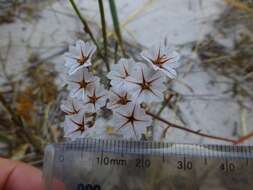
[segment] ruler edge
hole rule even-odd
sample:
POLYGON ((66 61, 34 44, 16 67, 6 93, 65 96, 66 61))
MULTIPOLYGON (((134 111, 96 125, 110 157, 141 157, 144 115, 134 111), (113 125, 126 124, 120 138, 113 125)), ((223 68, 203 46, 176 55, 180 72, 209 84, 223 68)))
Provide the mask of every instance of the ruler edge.
POLYGON ((225 158, 249 159, 253 159, 253 146, 249 145, 238 145, 206 144, 176 143, 153 141, 138 141, 118 139, 109 139, 87 138, 83 138, 72 141, 69 141, 51 144, 46 147, 46 152, 50 153, 54 149, 58 149, 64 152, 65 151, 72 150, 74 149, 86 152, 103 152, 119 154, 135 154, 139 155, 141 154, 148 155, 167 156, 171 155, 178 156, 196 157, 221 158, 227 159, 225 158), (170 149, 172 152, 165 151, 170 149))

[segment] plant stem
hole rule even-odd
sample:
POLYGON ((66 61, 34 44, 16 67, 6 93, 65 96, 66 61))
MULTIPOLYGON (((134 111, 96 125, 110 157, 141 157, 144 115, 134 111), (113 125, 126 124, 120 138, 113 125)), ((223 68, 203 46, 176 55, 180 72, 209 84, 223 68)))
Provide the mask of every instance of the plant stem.
POLYGON ((107 42, 107 35, 106 26, 105 15, 104 11, 103 0, 98 0, 100 13, 101 21, 102 30, 103 38, 104 51, 104 55, 106 63, 106 67, 108 72, 110 71, 110 67, 109 65, 107 55, 108 57, 107 42))
POLYGON ((79 10, 76 5, 74 1, 75 0, 69 0, 74 10, 82 23, 84 27, 84 29, 89 35, 93 42, 97 47, 98 48, 99 48, 98 44, 95 39, 93 34, 92 33, 90 28, 87 22, 84 18, 79 10))
POLYGON ((161 116, 160 115, 165 108, 168 104, 173 96, 172 93, 170 96, 163 101, 162 105, 157 113, 157 116, 161 116))
POLYGON ((118 59, 118 44, 119 43, 115 42, 114 53, 114 64, 116 64, 118 59))
POLYGON ((170 126, 170 127, 185 131, 193 134, 208 138, 228 142, 235 144, 238 142, 235 140, 223 137, 216 136, 210 135, 189 129, 184 127, 170 122, 148 111, 146 111, 146 115, 147 114, 154 118, 155 119, 160 121, 170 126))
POLYGON ((235 143, 236 144, 240 144, 249 139, 253 137, 253 132, 251 132, 246 135, 239 138, 235 143))
POLYGON ((120 29, 120 25, 118 19, 117 11, 116 7, 115 2, 114 0, 109 0, 110 9, 113 22, 114 28, 114 30, 116 34, 119 44, 120 47, 124 56, 126 56, 125 51, 123 45, 123 43, 120 29))

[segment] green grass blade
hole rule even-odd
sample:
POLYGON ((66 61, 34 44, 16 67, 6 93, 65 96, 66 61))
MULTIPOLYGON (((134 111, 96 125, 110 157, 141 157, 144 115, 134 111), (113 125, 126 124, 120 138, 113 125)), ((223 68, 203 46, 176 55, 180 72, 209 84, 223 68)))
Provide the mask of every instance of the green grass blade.
POLYGON ((108 58, 107 55, 108 57, 107 41, 107 33, 106 26, 105 15, 104 11, 103 0, 98 0, 100 14, 101 22, 102 29, 103 41, 104 55, 106 62, 106 67, 108 72, 110 71, 110 67, 108 62, 108 58))
POLYGON ((110 9, 113 23, 114 29, 115 32, 118 40, 119 46, 120 46, 124 56, 125 56, 125 49, 124 51, 123 43, 121 35, 120 26, 118 18, 117 11, 116 7, 115 2, 114 0, 109 0, 110 9))

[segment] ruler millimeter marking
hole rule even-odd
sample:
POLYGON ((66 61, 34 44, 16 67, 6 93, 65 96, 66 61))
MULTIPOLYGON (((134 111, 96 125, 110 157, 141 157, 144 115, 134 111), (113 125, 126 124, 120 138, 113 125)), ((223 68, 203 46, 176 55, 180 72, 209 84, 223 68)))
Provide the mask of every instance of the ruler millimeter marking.
POLYGON ((75 151, 82 152, 109 152, 117 154, 139 154, 150 155, 165 156, 163 155, 193 156, 209 158, 215 157, 224 158, 253 158, 253 146, 242 146, 220 145, 213 145, 183 144, 177 144, 162 142, 137 141, 117 140, 92 139, 89 138, 85 139, 52 145, 56 148, 60 149, 62 152, 70 150, 75 151))
POLYGON ((83 139, 81 140, 50 145, 46 148, 44 167, 44 177, 47 189, 61 189, 57 185, 61 184, 67 190, 72 189, 76 190, 125 189, 179 189, 206 189, 211 183, 214 188, 249 189, 253 188, 253 146, 209 145, 177 144, 158 142, 137 141, 115 140, 91 139, 83 139))

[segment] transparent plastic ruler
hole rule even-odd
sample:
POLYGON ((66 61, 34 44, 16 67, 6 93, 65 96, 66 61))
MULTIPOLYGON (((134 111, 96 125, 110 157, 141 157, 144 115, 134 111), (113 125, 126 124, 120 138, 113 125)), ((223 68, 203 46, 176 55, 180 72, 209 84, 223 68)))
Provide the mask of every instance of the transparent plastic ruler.
POLYGON ((126 190, 227 190, 253 190, 253 146, 207 145, 179 144, 174 144, 158 142, 110 140, 88 139, 84 139, 76 141, 50 145, 46 148, 44 164, 44 178, 47 190, 126 190))

